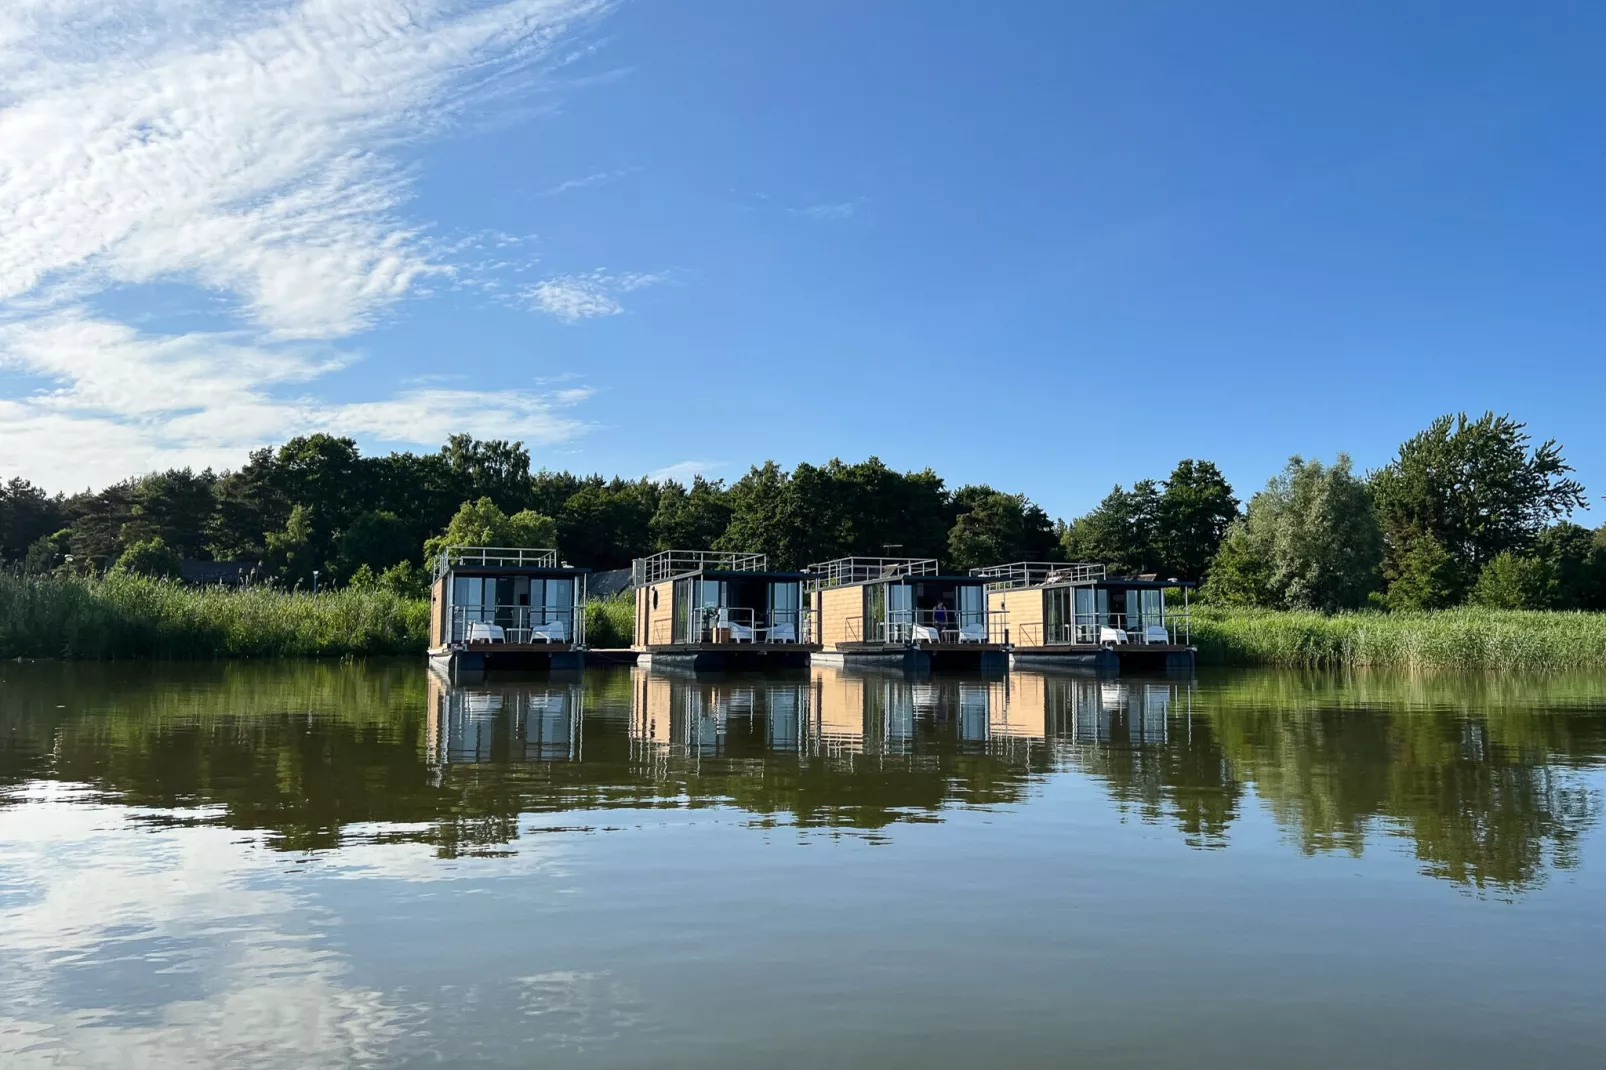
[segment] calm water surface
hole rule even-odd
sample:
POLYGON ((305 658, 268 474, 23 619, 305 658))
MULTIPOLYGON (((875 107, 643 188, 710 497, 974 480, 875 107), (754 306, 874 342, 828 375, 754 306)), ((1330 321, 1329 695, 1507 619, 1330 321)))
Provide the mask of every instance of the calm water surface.
POLYGON ((1060 1067, 1600 1067, 1606 1064, 1606 760, 1606 679, 1332 677, 1258 673, 1120 682, 1021 672, 1004 679, 915 679, 820 669, 788 676, 702 679, 625 669, 451 689, 416 664, 153 666, 0 665, 0 1067, 1060 1067))

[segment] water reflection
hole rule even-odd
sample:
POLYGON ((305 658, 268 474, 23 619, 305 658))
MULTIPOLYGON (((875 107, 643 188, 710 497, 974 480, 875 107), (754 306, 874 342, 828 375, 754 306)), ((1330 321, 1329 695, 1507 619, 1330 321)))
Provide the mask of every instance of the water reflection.
POLYGON ((1402 837, 1424 873, 1472 887, 1517 892, 1578 864, 1578 836, 1598 820, 1602 800, 1583 772, 1606 755, 1606 684, 1567 677, 1522 681, 1242 674, 1193 681, 1124 680, 1025 672, 987 680, 820 669, 786 676, 721 679, 632 670, 455 687, 410 665, 7 666, 0 691, 0 807, 17 805, 26 786, 57 781, 82 786, 89 798, 142 808, 144 821, 190 820, 266 832, 266 845, 293 850, 329 848, 366 840, 423 842, 445 857, 499 851, 521 838, 521 815, 638 808, 730 805, 763 825, 887 834, 900 822, 941 820, 954 807, 1019 807, 1056 775, 1090 780, 1118 808, 1202 848, 1229 847, 1248 806, 1264 807, 1299 853, 1361 852, 1369 845, 1402 837))

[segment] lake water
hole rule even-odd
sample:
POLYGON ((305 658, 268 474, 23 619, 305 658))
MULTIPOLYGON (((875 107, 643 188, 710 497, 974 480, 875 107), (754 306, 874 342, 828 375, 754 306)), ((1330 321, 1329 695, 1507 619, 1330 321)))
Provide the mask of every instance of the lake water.
POLYGON ((452 689, 416 663, 164 666, 0 664, 0 1067, 1064 1067, 1600 1067, 1606 1064, 1606 679, 1332 676, 1246 672, 1147 682, 1027 673, 984 679, 813 672, 705 679, 628 669, 452 689))

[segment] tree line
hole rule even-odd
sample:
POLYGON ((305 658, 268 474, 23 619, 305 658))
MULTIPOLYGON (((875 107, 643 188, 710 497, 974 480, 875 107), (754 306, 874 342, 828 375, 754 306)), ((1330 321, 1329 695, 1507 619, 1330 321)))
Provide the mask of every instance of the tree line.
POLYGON ((352 439, 318 433, 254 452, 237 472, 179 469, 132 478, 92 493, 53 496, 19 477, 0 485, 0 565, 33 573, 131 571, 175 575, 182 560, 246 562, 261 579, 292 587, 310 584, 315 569, 326 583, 383 583, 416 591, 427 553, 448 541, 556 545, 568 560, 597 569, 620 568, 657 549, 703 547, 766 553, 773 567, 788 569, 846 554, 940 558, 949 572, 1016 560, 1099 561, 1117 572, 1201 583, 1204 598, 1224 604, 1331 611, 1363 607, 1432 608, 1469 602, 1502 607, 1606 609, 1606 529, 1592 531, 1569 520, 1587 501, 1555 441, 1534 445, 1523 423, 1488 413, 1442 417, 1405 443, 1385 467, 1361 476, 1342 454, 1331 464, 1296 457, 1243 505, 1214 463, 1185 458, 1165 477, 1115 487, 1094 509, 1068 523, 1054 520, 1026 496, 976 484, 951 489, 930 469, 900 473, 876 459, 785 468, 768 461, 734 481, 625 479, 532 469, 523 444, 456 435, 434 453, 397 452, 364 457, 352 439))

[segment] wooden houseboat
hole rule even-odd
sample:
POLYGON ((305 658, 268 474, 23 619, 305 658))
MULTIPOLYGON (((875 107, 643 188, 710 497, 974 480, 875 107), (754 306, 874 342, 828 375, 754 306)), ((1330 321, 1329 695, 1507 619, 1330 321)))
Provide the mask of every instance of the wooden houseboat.
POLYGON ((917 671, 955 669, 998 671, 1007 667, 1002 618, 987 605, 986 580, 975 576, 942 575, 936 559, 847 557, 808 566, 810 599, 820 651, 813 659, 822 664, 850 666, 892 666, 917 671))
POLYGON ((584 610, 588 570, 569 566, 551 549, 454 546, 446 548, 436 560, 431 591, 430 659, 454 680, 462 674, 499 670, 544 670, 581 669, 585 645, 584 610))
POLYGON ((770 570, 763 554, 707 551, 666 550, 632 562, 635 597, 634 649, 638 652, 638 664, 713 671, 805 667, 813 649, 808 609, 803 600, 803 573, 770 570))
POLYGON ((1073 666, 1105 671, 1188 671, 1194 667, 1195 658, 1186 599, 1191 583, 1147 577, 1113 577, 1102 564, 1018 562, 973 570, 974 575, 986 583, 989 610, 1007 620, 1011 664, 1036 667, 1073 666), (1185 604, 1180 608, 1165 606, 1164 591, 1181 588, 1185 604))

